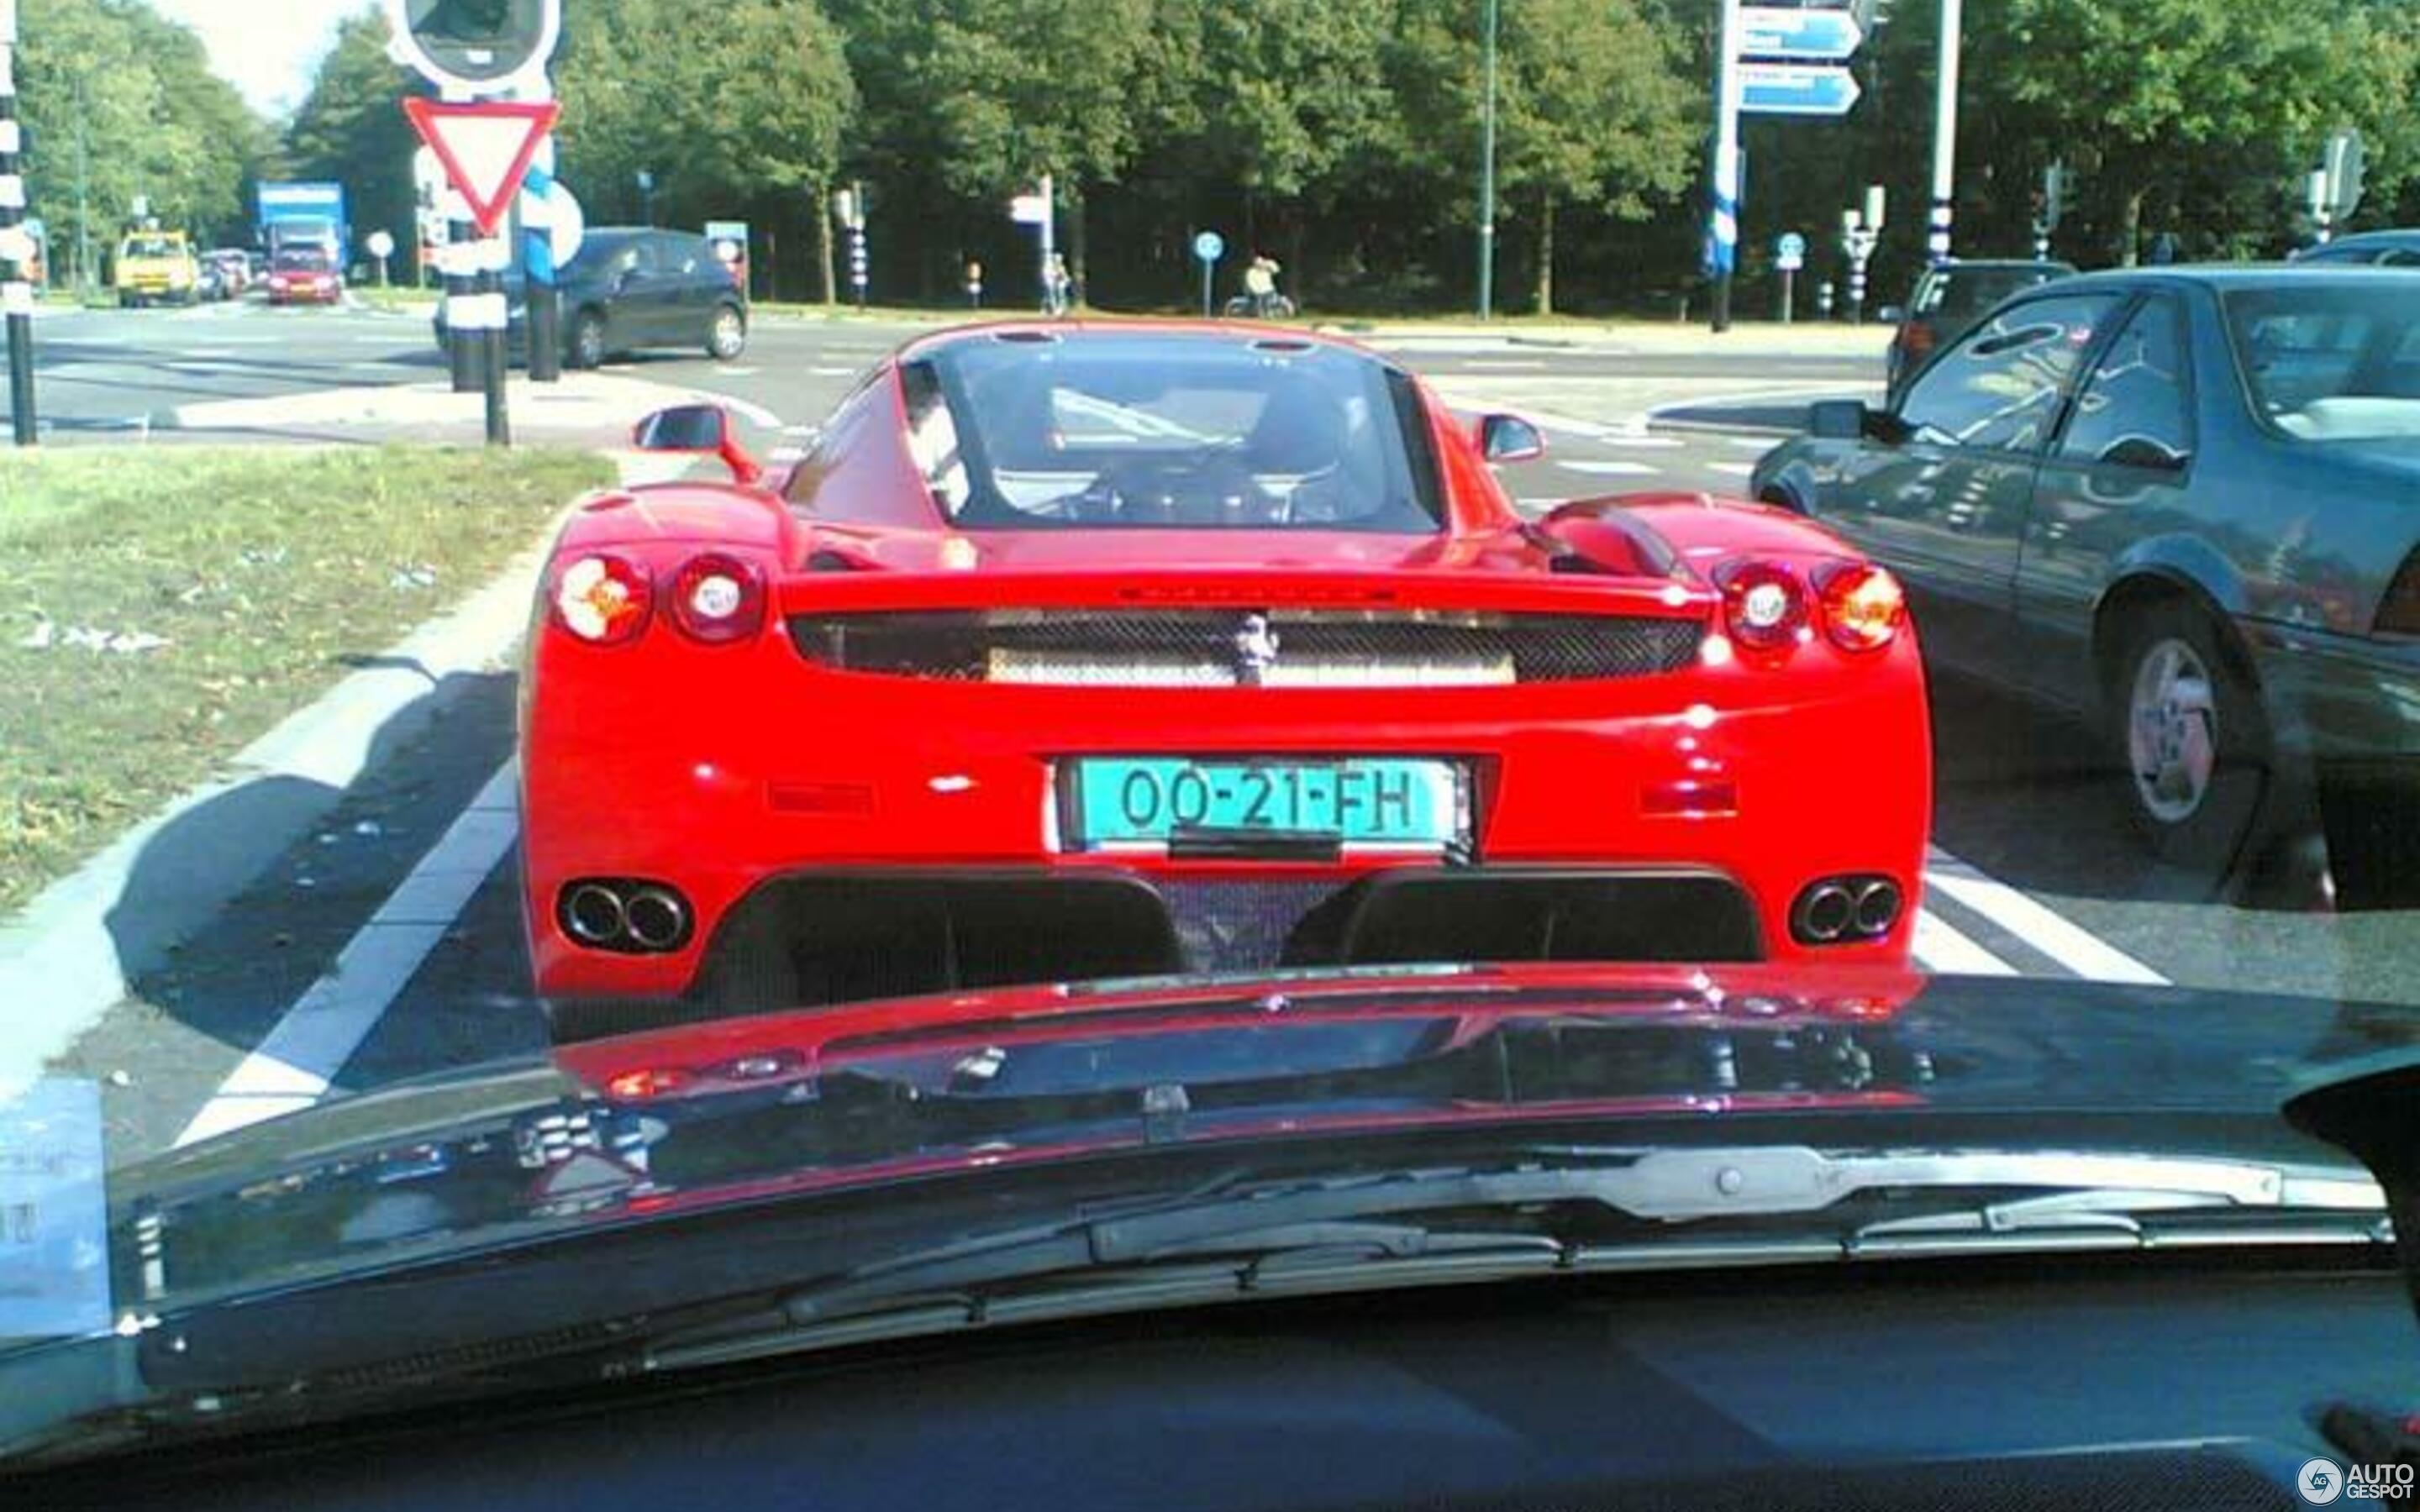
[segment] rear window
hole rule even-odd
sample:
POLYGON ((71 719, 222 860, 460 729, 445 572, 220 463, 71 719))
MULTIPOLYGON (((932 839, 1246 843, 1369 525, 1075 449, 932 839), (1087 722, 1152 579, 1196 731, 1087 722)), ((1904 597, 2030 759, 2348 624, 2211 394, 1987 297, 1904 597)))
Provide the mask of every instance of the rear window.
POLYGON ((2009 296, 2070 274, 2074 270, 2061 264, 2038 267, 1993 269, 1941 269, 1926 273, 1916 296, 1912 314, 1963 318, 1979 317, 2009 296))
POLYGON ((2420 437, 2420 280, 2408 291, 2382 278, 2358 284, 2330 283, 2229 292, 2223 299, 2228 338, 2255 412, 2273 431, 2296 440, 2317 442, 2420 437))
POLYGON ((161 237, 130 238, 123 245, 120 255, 131 258, 159 258, 176 255, 179 250, 178 244, 161 237))
POLYGON ((1416 533, 1439 530, 1442 513, 1415 391, 1405 377, 1368 356, 1310 344, 1094 335, 1071 339, 968 340, 903 370, 910 449, 939 506, 965 528, 1132 527, 1307 529, 1416 533))
POLYGON ((333 262, 324 251, 309 248, 280 250, 275 255, 272 264, 274 270, 284 271, 325 271, 331 268, 333 262))

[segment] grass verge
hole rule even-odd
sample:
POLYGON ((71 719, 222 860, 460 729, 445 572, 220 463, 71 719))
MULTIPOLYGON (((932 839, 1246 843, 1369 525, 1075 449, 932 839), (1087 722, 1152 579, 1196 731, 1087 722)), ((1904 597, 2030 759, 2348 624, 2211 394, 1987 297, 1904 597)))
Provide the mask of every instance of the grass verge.
POLYGON ((13 907, 170 798, 210 776, 234 752, 346 674, 351 659, 375 654, 481 585, 532 543, 573 494, 612 481, 609 464, 586 453, 530 449, 501 455, 463 449, 304 450, 175 447, 0 453, 0 912, 13 907))

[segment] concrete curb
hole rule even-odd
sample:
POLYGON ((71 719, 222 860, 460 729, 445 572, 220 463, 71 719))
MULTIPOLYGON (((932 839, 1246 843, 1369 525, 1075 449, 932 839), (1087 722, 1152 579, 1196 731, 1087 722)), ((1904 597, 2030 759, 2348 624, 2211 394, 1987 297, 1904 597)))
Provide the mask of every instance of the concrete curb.
MULTIPOLYGON (((223 776, 173 800, 0 924, 0 1098, 39 1077, 43 1065, 127 996, 129 980, 214 917, 341 801, 364 771, 374 746, 416 736, 450 704, 447 678, 495 669, 510 656, 525 627, 543 540, 452 609, 429 622, 239 751, 223 776), (147 845, 169 827, 204 806, 257 784, 269 795, 211 848, 207 873, 173 878, 171 889, 149 886, 143 918, 112 921, 147 845)), ((618 456, 625 483, 651 482, 686 468, 689 458, 618 456)))

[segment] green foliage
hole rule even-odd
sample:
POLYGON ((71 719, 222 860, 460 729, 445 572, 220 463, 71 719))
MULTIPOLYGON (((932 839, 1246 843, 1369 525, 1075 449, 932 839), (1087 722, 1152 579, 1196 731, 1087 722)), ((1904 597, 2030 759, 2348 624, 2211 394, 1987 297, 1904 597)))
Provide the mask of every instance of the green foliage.
MULTIPOLYGON (((408 77, 388 56, 390 31, 382 10, 372 8, 342 21, 330 52, 322 61, 311 89, 286 131, 287 170, 297 178, 334 180, 346 185, 356 244, 374 230, 386 229, 402 248, 411 245, 415 229, 412 157, 420 143, 399 106, 408 77)), ((413 266, 408 255, 397 266, 413 266)))
POLYGON ((21 9, 17 76, 33 209, 53 226, 64 267, 76 241, 79 197, 85 205, 83 228, 102 253, 141 195, 163 224, 185 228, 206 240, 239 237, 249 222, 245 185, 274 147, 269 128, 246 107, 232 86, 209 70, 198 39, 135 0, 43 0, 21 9))
POLYGON ((563 177, 577 189, 594 219, 637 219, 639 171, 654 175, 660 220, 691 225, 712 217, 758 209, 830 180, 857 100, 838 33, 813 0, 583 0, 566 16, 569 31, 555 71, 565 115, 560 132, 563 177))

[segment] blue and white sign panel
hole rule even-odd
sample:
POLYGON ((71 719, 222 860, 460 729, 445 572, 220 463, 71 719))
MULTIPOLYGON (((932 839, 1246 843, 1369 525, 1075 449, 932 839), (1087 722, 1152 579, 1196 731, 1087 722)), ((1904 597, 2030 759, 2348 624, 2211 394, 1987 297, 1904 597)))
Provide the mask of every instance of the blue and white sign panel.
POLYGON ((1739 66, 1742 109, 1746 113, 1810 116, 1836 116, 1847 114, 1860 96, 1860 86, 1846 69, 1806 64, 1745 62, 1739 66))
POLYGON ((1223 238, 1217 231, 1205 230, 1197 234, 1192 242, 1193 255, 1202 262, 1214 263, 1222 258, 1225 248, 1223 238))
POLYGON ((1863 41, 1863 35, 1854 15, 1849 10, 1749 6, 1741 10, 1741 54, 1746 56, 1818 62, 1838 62, 1853 56, 1863 41))
POLYGON ((1776 265, 1778 270, 1794 271, 1803 268, 1806 250, 1806 239, 1798 233, 1786 233, 1777 239, 1776 245, 1776 265))

